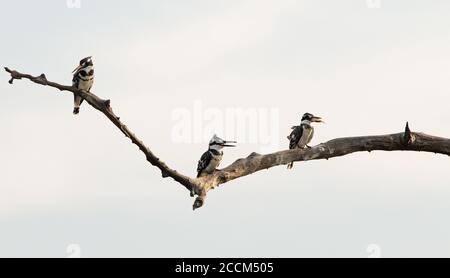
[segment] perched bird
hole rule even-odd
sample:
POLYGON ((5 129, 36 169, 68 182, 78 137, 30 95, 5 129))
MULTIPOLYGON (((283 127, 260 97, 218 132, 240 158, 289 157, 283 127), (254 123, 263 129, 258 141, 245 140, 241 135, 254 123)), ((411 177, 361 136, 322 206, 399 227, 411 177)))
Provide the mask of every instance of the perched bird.
POLYGON ((204 174, 209 174, 213 173, 220 163, 223 157, 223 153, 222 149, 225 147, 235 147, 235 145, 229 145, 238 143, 234 141, 226 141, 222 139, 215 135, 214 135, 210 141, 208 150, 202 155, 198 163, 197 171, 198 173, 197 178, 202 176, 204 174))
MULTIPOLYGON (((79 66, 73 71, 73 77, 72 81, 73 86, 77 88, 85 91, 90 92, 92 86, 94 81, 94 68, 91 56, 81 59, 79 66)), ((80 96, 74 95, 74 105, 73 114, 78 114, 79 112, 80 106, 83 100, 80 96)))
MULTIPOLYGON (((314 134, 314 128, 311 123, 320 122, 324 123, 321 117, 317 117, 309 113, 305 113, 301 120, 301 125, 292 127, 293 130, 289 136, 287 137, 290 142, 289 145, 289 149, 301 149, 310 148, 308 145, 311 141, 314 134)), ((287 167, 289 169, 293 169, 293 162, 290 162, 287 167)))

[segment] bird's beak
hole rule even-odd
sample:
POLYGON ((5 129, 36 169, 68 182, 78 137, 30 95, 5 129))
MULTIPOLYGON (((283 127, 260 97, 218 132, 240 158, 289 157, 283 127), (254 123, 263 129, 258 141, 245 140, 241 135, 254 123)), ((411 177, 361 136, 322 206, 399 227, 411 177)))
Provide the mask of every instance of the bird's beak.
POLYGON ((236 145, 230 145, 233 144, 237 144, 237 142, 235 141, 223 141, 225 142, 221 145, 224 147, 236 147, 236 145))
MULTIPOLYGON (((73 73, 77 72, 81 67, 82 69, 82 65, 80 65, 71 73, 73 73)), ((81 61, 85 60, 88 60, 92 58, 92 56, 89 56, 85 58, 81 61)))
POLYGON ((79 65, 78 67, 74 69, 72 73, 74 73, 78 71, 78 70, 82 68, 82 65, 79 65))
POLYGON ((326 122, 320 117, 318 117, 314 116, 311 121, 313 122, 324 123, 326 122))

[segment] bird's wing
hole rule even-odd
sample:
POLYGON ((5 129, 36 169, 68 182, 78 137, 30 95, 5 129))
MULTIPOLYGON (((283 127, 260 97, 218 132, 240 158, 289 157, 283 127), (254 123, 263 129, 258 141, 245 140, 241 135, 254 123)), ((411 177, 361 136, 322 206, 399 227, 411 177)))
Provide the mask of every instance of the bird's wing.
POLYGON ((210 162, 212 158, 212 155, 209 150, 203 154, 198 162, 198 165, 197 170, 198 174, 197 177, 199 177, 204 169, 207 167, 210 162))
POLYGON ((80 73, 83 69, 84 68, 80 68, 75 72, 73 74, 73 79, 76 79, 80 73))
POLYGON ((300 126, 296 126, 293 130, 288 138, 290 140, 289 149, 293 149, 297 148, 297 145, 302 136, 303 132, 303 128, 300 126))
POLYGON ((79 87, 78 86, 79 79, 77 77, 77 73, 73 75, 72 83, 75 87, 79 87))

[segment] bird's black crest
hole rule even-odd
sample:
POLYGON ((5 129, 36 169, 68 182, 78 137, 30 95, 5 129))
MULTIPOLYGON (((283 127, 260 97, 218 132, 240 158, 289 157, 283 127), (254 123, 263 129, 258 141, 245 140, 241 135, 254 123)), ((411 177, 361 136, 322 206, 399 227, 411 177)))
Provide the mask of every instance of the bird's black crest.
POLYGON ((302 122, 304 120, 311 120, 314 116, 313 114, 309 113, 305 113, 302 118, 302 122))
POLYGON ((87 57, 81 60, 80 61, 80 65, 93 65, 91 57, 87 57))

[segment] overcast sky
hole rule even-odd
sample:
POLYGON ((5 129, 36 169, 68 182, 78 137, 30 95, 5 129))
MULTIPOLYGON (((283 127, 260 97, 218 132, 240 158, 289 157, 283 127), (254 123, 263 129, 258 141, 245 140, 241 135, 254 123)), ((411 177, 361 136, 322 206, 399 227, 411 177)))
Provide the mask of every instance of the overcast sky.
MULTIPOLYGON (((0 12, 0 65, 33 74, 45 73, 51 81, 70 84, 71 72, 82 58, 92 55, 96 70, 93 92, 104 98, 110 98, 115 112, 158 156, 172 167, 188 175, 195 176, 197 163, 213 133, 240 142, 238 148, 225 151, 223 166, 254 151, 263 153, 288 148, 286 137, 305 111, 325 117, 328 124, 317 126, 313 145, 338 137, 392 133, 402 131, 407 120, 413 130, 450 138, 449 80, 450 72, 450 2, 445 0, 344 0, 290 0, 264 1, 260 0, 124 1, 89 0, 74 1, 58 0, 36 1, 1 1, 0 12)), ((144 156, 102 115, 84 102, 79 116, 72 116, 73 95, 19 80, 12 86, 8 84, 8 74, 0 75, 0 228, 0 257, 66 257, 69 244, 76 244, 84 257, 367 257, 370 244, 383 257, 450 256, 450 198, 449 157, 427 153, 386 152, 360 153, 330 160, 297 163, 292 171, 277 167, 229 183, 209 193, 205 206, 193 213, 190 193, 171 179, 161 179, 160 172, 146 162, 144 156)))

